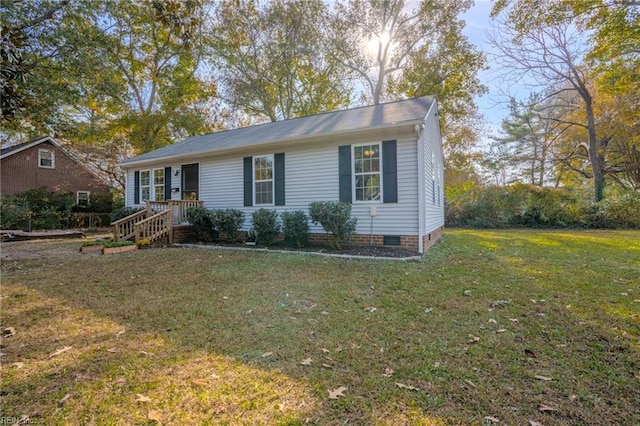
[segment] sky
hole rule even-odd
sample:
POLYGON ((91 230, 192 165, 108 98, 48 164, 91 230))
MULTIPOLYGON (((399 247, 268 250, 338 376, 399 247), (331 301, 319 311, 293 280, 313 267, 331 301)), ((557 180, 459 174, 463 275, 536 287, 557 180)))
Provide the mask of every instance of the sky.
MULTIPOLYGON (((499 130, 502 119, 509 114, 508 105, 505 99, 500 96, 500 85, 504 84, 499 77, 499 71, 495 63, 491 62, 491 55, 487 55, 487 59, 490 70, 478 72, 480 80, 489 90, 487 94, 477 99, 477 103, 481 112, 484 116, 487 122, 488 130, 491 134, 496 134, 499 130)), ((471 43, 475 45, 479 51, 487 53, 495 51, 492 47, 488 40, 487 31, 491 29, 490 12, 494 2, 490 0, 476 0, 474 5, 460 17, 467 23, 463 31, 471 43)))

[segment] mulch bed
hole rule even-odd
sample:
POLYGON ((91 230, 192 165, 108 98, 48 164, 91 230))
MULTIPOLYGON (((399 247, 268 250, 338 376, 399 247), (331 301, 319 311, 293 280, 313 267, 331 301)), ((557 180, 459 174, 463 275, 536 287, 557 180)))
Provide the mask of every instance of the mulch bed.
POLYGON ((269 250, 279 250, 295 252, 300 252, 323 253, 341 255, 376 257, 406 258, 420 255, 417 252, 396 247, 385 246, 379 247, 349 246, 341 249, 336 249, 329 246, 313 245, 308 245, 302 248, 291 247, 280 243, 275 243, 268 247, 257 245, 248 245, 241 243, 234 244, 230 243, 219 242, 204 243, 196 241, 191 241, 186 244, 206 245, 222 247, 237 248, 269 250))

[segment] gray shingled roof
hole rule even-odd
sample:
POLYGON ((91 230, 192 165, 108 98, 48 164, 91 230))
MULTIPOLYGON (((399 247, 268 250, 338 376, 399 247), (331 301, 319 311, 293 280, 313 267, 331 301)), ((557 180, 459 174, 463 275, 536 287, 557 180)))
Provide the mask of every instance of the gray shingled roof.
POLYGON ((210 153, 244 147, 255 146, 296 139, 300 140, 311 137, 329 135, 336 133, 386 127, 421 122, 435 102, 435 96, 428 96, 362 107, 269 123, 208 134, 189 138, 171 145, 132 158, 121 163, 124 166, 133 163, 151 161, 167 157, 174 158, 184 156, 210 153))

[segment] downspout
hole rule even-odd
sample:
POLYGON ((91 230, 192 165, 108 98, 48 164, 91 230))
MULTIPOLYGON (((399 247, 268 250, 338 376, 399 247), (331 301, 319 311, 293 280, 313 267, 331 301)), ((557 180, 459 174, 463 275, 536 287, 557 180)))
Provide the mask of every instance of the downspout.
POLYGON ((423 231, 425 227, 425 187, 424 164, 424 145, 422 139, 424 125, 415 124, 415 130, 417 138, 417 150, 418 168, 417 172, 418 176, 418 213, 419 217, 418 224, 418 248, 419 254, 424 254, 424 250, 423 231))

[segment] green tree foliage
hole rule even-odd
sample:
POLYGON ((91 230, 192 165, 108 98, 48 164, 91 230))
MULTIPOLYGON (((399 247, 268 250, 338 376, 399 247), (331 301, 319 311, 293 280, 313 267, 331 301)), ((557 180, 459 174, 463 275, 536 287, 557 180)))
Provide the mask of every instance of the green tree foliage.
POLYGON ((273 121, 340 109, 350 103, 349 92, 340 63, 330 57, 325 48, 326 35, 321 21, 326 5, 318 0, 296 2, 284 0, 277 0, 268 2, 228 0, 221 2, 217 8, 215 24, 212 35, 216 55, 214 59, 217 71, 221 78, 221 94, 226 102, 250 115, 261 116, 273 121))
MULTIPOLYGON (((205 15, 191 3, 191 9, 185 6, 182 15, 189 15, 189 30, 177 31, 175 26, 165 24, 172 14, 162 15, 151 1, 115 0, 103 3, 86 0, 57 3, 42 0, 30 2, 17 2, 6 10, 8 22, 20 22, 33 16, 40 10, 56 7, 56 19, 38 20, 25 32, 22 53, 33 65, 21 89, 35 99, 14 123, 13 130, 21 132, 30 127, 34 133, 55 133, 61 138, 73 141, 90 141, 100 145, 113 145, 115 151, 124 155, 148 151, 210 128, 207 118, 206 103, 215 93, 215 84, 203 79, 197 72, 204 50, 201 38, 201 28, 205 15)), ((165 3, 165 10, 174 3, 165 3)))
POLYGON ((555 141, 562 136, 568 125, 563 123, 559 123, 549 116, 556 117, 553 105, 553 99, 549 102, 542 101, 542 96, 538 94, 533 94, 524 102, 512 98, 510 102, 510 115, 502 121, 502 137, 494 137, 494 144, 498 145, 494 151, 495 155, 494 160, 499 161, 500 157, 507 160, 507 165, 513 169, 520 180, 540 187, 558 182, 555 178, 555 141))

